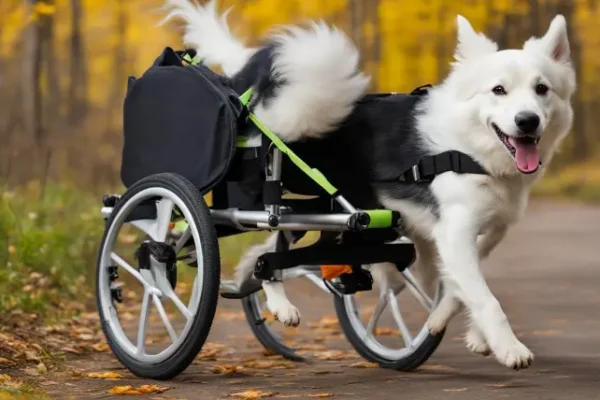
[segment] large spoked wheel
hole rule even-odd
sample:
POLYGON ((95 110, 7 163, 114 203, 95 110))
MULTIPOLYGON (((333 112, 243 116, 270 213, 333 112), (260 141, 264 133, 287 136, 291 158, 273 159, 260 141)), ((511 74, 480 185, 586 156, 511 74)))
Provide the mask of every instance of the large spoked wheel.
POLYGON ((109 346, 121 363, 137 376, 155 379, 170 379, 182 372, 194 359, 203 346, 212 324, 217 304, 220 274, 220 261, 217 237, 206 203, 196 188, 186 178, 173 174, 159 174, 141 180, 126 191, 114 208, 107 222, 98 257, 96 295, 101 324, 109 346))
POLYGON ((427 295, 419 286, 416 280, 408 269, 402 272, 404 283, 395 288, 375 288, 370 292, 361 292, 356 295, 334 296, 335 310, 343 332, 356 351, 367 360, 378 364, 382 367, 405 371, 415 370, 430 358, 441 342, 444 332, 431 336, 426 326, 427 318, 440 299, 442 287, 439 282, 433 298, 427 295))

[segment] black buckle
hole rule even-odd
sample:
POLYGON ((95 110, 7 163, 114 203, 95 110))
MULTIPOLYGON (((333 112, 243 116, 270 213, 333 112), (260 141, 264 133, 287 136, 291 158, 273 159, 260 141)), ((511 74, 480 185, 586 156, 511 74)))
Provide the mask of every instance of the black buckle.
POLYGON ((431 177, 425 175, 421 172, 419 164, 415 164, 408 170, 399 177, 399 182, 410 183, 426 183, 432 181, 431 177))

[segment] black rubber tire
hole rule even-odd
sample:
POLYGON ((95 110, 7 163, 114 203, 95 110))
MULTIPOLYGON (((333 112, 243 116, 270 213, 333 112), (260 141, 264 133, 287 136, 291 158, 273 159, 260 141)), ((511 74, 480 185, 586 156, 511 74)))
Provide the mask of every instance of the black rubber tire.
POLYGON ((259 296, 262 292, 262 290, 242 299, 242 304, 245 316, 254 335, 264 348, 291 361, 305 361, 305 358, 297 354, 294 349, 290 348, 281 341, 280 338, 276 337, 269 331, 268 327, 263 321, 263 317, 254 302, 255 296, 259 296))
POLYGON ((367 347, 353 328, 348 316, 345 306, 343 297, 334 295, 334 308, 341 328, 345 336, 358 354, 368 361, 379 364, 380 367, 407 372, 412 371, 416 369, 428 360, 438 347, 444 336, 445 330, 436 335, 429 335, 414 352, 407 357, 393 360, 384 358, 367 347))
POLYGON ((139 377, 160 380, 172 379, 186 369, 196 357, 205 342, 211 328, 215 314, 218 300, 220 277, 220 261, 219 246, 215 229, 211 218, 209 209, 200 193, 188 180, 177 174, 165 173, 150 176, 141 180, 130 187, 120 199, 107 222, 105 232, 101 242, 97 264, 96 287, 97 307, 99 311, 101 325, 109 346, 119 361, 134 374, 139 377), (170 191, 182 200, 190 212, 199 232, 204 263, 201 296, 198 311, 194 319, 193 324, 183 342, 171 356, 165 360, 154 364, 142 363, 129 355, 118 346, 111 331, 105 320, 100 302, 100 284, 108 284, 99 280, 100 263, 108 229, 121 208, 132 196, 141 191, 153 187, 160 187, 170 191))

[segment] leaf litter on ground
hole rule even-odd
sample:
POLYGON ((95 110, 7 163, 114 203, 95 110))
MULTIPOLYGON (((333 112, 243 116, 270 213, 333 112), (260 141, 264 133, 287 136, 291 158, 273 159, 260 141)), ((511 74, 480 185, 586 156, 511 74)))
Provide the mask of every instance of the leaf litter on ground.
POLYGON ((114 380, 121 379, 122 377, 119 373, 113 372, 92 372, 94 373, 88 373, 86 377, 98 379, 114 380))
POLYGON ((233 397, 240 400, 259 400, 265 398, 272 397, 276 394, 272 392, 266 392, 259 390, 247 390, 247 391, 235 393, 230 394, 229 397, 233 397))
POLYGON ((168 387, 164 387, 157 385, 143 385, 136 387, 129 385, 120 386, 116 386, 110 389, 108 393, 112 395, 133 395, 156 394, 162 393, 170 389, 168 387))

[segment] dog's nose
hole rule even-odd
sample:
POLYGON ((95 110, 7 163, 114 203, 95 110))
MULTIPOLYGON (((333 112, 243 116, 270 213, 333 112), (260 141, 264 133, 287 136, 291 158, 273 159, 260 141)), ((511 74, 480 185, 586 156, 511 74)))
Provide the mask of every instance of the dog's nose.
POLYGON ((515 122, 518 127, 523 133, 528 134, 534 133, 537 129, 540 123, 540 119, 538 115, 532 112, 521 112, 517 114, 515 118, 515 122))

